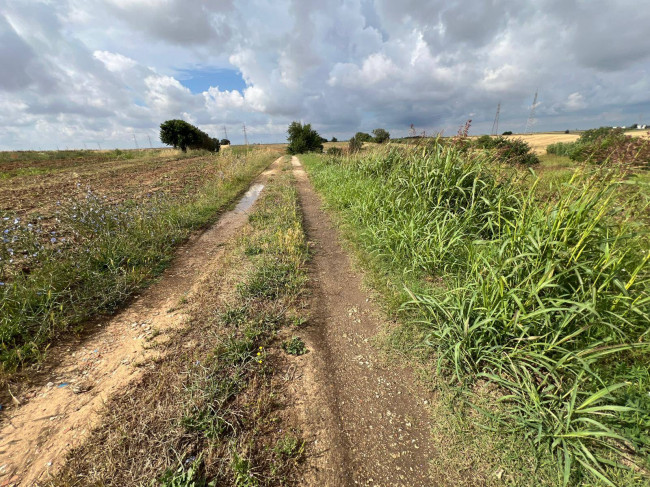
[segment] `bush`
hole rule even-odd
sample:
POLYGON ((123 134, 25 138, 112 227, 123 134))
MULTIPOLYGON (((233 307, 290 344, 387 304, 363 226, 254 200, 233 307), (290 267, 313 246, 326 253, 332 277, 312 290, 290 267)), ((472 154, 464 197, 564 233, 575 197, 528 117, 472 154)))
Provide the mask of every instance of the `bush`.
POLYGON ((374 136, 374 140, 375 142, 380 144, 386 142, 390 139, 390 135, 389 132, 382 128, 378 128, 372 131, 372 132, 374 136))
POLYGON ((331 142, 338 142, 338 139, 336 137, 332 137, 331 142))
MULTIPOLYGON (((573 160, 598 164, 609 164, 631 166, 643 166, 647 167, 650 163, 650 142, 645 139, 626 136, 623 129, 608 127, 601 127, 583 132, 578 140, 574 144, 567 148, 568 156, 573 160)), ((561 150, 554 146, 551 150, 561 150)))
POLYGON ((230 140, 225 138, 220 140, 220 145, 224 146, 225 145, 230 145, 230 140))
POLYGON ((502 135, 504 136, 511 135, 514 133, 511 131, 505 131, 505 133, 504 131, 502 135))
POLYGON ((532 152, 530 146, 526 142, 521 139, 514 139, 510 140, 502 137, 492 137, 485 135, 478 138, 475 142, 478 148, 490 150, 494 151, 498 159, 503 162, 510 164, 533 165, 540 162, 538 157, 532 152))
POLYGON ((373 142, 374 140, 372 136, 370 134, 362 132, 357 132, 354 137, 356 139, 363 143, 364 142, 373 142))
POLYGON ((342 156, 343 152, 344 151, 340 148, 336 147, 332 147, 327 150, 327 154, 333 156, 342 156))
POLYGON ((547 154, 551 154, 561 156, 566 156, 570 157, 573 152, 575 151, 578 146, 578 142, 559 142, 552 144, 548 145, 546 149, 547 154))
POLYGON ((348 147, 350 153, 354 153, 360 151, 363 145, 363 141, 360 139, 356 137, 356 135, 350 139, 348 147))
POLYGON ((299 122, 294 121, 289 125, 288 132, 288 140, 289 144, 286 151, 290 154, 299 154, 309 152, 322 152, 323 148, 322 139, 318 132, 311 128, 310 124, 303 125, 299 122))
POLYGON ((495 145, 494 140, 491 136, 487 135, 481 135, 476 141, 476 143, 477 147, 485 149, 490 149, 494 147, 495 145))

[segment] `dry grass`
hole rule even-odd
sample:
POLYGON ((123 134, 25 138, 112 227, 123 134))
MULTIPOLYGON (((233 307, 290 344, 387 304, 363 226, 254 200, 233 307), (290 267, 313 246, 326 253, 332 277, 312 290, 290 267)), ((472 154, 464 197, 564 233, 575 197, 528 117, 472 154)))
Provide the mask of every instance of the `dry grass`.
POLYGON ((579 134, 575 133, 566 134, 564 133, 536 133, 527 135, 515 134, 510 136, 506 136, 507 139, 521 139, 528 143, 536 154, 546 154, 546 147, 551 144, 559 142, 574 142, 579 138, 579 134))

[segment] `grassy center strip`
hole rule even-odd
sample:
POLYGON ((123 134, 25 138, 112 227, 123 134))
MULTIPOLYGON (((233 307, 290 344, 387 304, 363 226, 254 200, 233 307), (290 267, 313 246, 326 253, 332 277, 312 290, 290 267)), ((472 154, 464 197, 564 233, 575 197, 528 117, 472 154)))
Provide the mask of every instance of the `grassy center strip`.
POLYGON ((304 319, 302 315, 306 269, 307 248, 291 174, 287 172, 271 178, 240 236, 227 243, 225 254, 218 263, 213 263, 195 292, 180 304, 188 314, 186 326, 163 343, 152 342, 150 347, 160 347, 161 357, 147 365, 142 379, 124 394, 108 402, 103 421, 83 447, 71 452, 64 468, 50 485, 150 485, 173 486, 238 485, 244 486, 295 485, 304 448, 299 427, 284 411, 286 381, 280 372, 287 368, 288 354, 304 353, 294 337, 283 350, 283 339, 296 334, 304 319))

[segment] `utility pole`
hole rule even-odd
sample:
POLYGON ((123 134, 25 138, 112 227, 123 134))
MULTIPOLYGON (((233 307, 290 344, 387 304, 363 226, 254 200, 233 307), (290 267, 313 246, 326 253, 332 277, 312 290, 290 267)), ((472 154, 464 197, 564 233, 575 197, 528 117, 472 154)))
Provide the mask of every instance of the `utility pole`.
POLYGON ((153 148, 150 136, 148 134, 147 136, 149 141, 150 147, 151 148, 153 148))
POLYGON ((491 135, 498 135, 498 128, 500 112, 500 107, 501 103, 499 101, 497 108, 496 114, 491 131, 491 135))
POLYGON ((133 134, 132 134, 136 149, 139 149, 138 143, 134 132, 133 134))
POLYGON ((228 140, 227 129, 226 131, 226 126, 224 125, 223 127, 224 137, 227 141, 228 140))
POLYGON ((243 125, 243 131, 245 140, 245 144, 247 148, 247 152, 248 150, 248 141, 246 127, 245 122, 243 125))
POLYGON ((528 120, 527 120, 525 129, 524 134, 528 134, 535 122, 535 112, 537 104, 538 96, 538 89, 535 93, 533 103, 531 107, 531 109, 528 120))

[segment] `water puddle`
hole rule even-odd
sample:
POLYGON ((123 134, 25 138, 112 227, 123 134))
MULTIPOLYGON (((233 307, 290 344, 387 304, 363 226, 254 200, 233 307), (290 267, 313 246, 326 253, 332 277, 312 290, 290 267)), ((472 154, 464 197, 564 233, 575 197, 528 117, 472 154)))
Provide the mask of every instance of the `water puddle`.
POLYGON ((247 212, 259 197, 264 187, 264 184, 253 184, 248 190, 240 200, 233 211, 237 213, 247 212))

